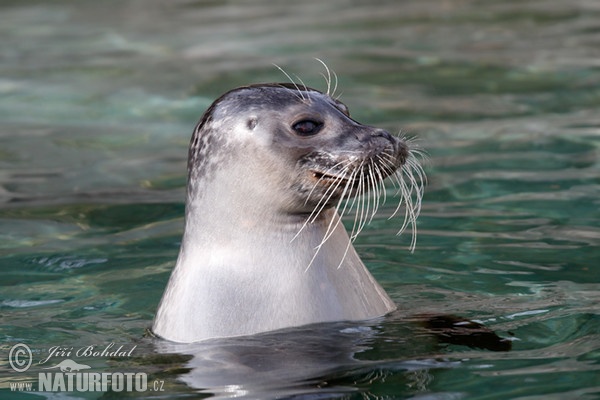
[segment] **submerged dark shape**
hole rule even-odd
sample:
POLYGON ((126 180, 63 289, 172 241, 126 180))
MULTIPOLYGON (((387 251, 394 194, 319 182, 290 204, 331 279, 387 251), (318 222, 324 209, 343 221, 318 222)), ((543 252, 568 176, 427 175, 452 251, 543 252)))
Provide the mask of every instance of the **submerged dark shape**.
POLYGON ((512 347, 512 341, 508 339, 499 337, 494 331, 477 322, 472 321, 458 316, 450 315, 445 315, 427 316, 419 316, 422 320, 422 325, 441 342, 445 343, 465 346, 495 351, 510 351, 512 347))

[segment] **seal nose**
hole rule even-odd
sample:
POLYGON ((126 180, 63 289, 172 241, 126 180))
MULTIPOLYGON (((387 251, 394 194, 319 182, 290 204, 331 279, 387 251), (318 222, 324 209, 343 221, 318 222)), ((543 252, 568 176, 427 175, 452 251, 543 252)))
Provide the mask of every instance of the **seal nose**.
POLYGON ((407 145, 404 141, 397 137, 392 135, 388 131, 381 129, 376 129, 370 133, 373 138, 381 138, 387 140, 391 144, 396 161, 397 167, 403 165, 409 155, 409 149, 407 145))
POLYGON ((373 137, 381 137, 386 139, 390 141, 390 142, 394 142, 393 136, 387 131, 382 129, 376 129, 372 134, 373 137))

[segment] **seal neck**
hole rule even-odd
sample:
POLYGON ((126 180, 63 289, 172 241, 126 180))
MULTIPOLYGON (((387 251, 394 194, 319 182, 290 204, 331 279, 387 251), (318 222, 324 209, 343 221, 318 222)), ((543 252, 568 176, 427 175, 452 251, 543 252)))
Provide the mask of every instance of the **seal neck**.
POLYGON ((274 203, 267 203, 255 192, 245 198, 238 190, 228 190, 226 185, 189 197, 186 207, 186 225, 178 259, 158 309, 153 328, 156 334, 170 340, 181 342, 191 342, 212 338, 237 336, 320 322, 367 319, 380 316, 395 309, 395 305, 366 269, 352 246, 345 228, 333 209, 324 210, 320 218, 303 226, 307 214, 292 214, 275 208, 274 203))

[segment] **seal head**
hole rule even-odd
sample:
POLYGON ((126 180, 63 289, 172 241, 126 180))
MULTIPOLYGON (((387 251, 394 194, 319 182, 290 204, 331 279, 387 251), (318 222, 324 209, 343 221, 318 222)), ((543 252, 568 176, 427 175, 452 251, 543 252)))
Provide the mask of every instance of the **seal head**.
POLYGON ((385 197, 384 179, 391 175, 398 184, 412 224, 418 213, 422 188, 422 171, 405 142, 383 130, 361 124, 351 118, 344 104, 317 90, 286 84, 261 84, 234 89, 217 99, 205 113, 194 131, 189 152, 185 229, 178 259, 158 309, 153 328, 157 335, 177 342, 191 342, 211 338, 244 335, 318 322, 367 319, 383 315, 395 309, 395 305, 367 270, 351 245, 351 241, 377 209, 378 201, 385 197), (338 217, 354 207, 356 211, 355 224, 350 238, 338 217), (356 200, 370 192, 375 194, 373 201, 356 200))

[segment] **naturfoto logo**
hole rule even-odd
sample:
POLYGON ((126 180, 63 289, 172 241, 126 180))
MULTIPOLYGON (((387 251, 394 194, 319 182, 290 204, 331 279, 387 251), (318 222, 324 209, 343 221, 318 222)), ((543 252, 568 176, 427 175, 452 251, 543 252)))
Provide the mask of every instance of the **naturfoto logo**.
MULTIPOLYGON (((48 349, 48 355, 37 363, 33 364, 33 353, 27 344, 20 343, 13 346, 9 353, 9 364, 16 373, 23 373, 29 370, 33 365, 42 370, 53 370, 49 372, 37 372, 37 392, 105 392, 109 390, 116 392, 126 392, 163 391, 164 381, 154 380, 149 388, 147 374, 142 372, 92 372, 90 365, 66 357, 93 358, 112 357, 131 357, 136 347, 127 348, 123 345, 117 346, 113 343, 103 346, 87 346, 78 348, 59 346, 54 346, 48 349)), ((20 378, 18 382, 10 383, 11 391, 21 391, 34 392, 34 382, 28 382, 20 378)))

